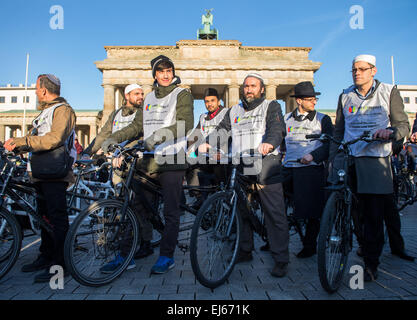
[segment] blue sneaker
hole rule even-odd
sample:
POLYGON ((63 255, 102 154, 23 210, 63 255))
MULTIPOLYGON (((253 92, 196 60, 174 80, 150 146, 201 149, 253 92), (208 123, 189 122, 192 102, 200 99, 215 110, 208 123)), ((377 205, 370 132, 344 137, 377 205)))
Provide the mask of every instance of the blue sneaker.
POLYGON ((151 274, 161 274, 165 273, 171 269, 175 266, 174 260, 173 258, 169 258, 165 256, 160 256, 157 261, 155 265, 151 268, 151 274))
MULTIPOLYGON (((125 260, 120 254, 118 254, 115 259, 111 261, 102 267, 100 269, 101 272, 105 274, 109 274, 114 272, 125 260)), ((127 270, 131 269, 136 267, 135 261, 132 259, 128 265, 126 269, 127 270)))

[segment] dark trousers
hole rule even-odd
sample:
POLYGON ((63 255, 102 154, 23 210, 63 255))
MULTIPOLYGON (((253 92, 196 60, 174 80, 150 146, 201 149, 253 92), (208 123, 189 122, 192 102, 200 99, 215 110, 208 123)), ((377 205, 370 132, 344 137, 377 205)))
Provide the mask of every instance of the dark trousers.
POLYGON ((161 185, 164 204, 164 210, 165 226, 160 245, 160 256, 165 256, 171 258, 173 257, 177 243, 180 221, 181 210, 180 208, 183 180, 186 171, 168 171, 159 174, 159 180, 161 185))
POLYGON ((308 220, 307 218, 306 231, 305 236, 303 242, 303 247, 306 249, 316 249, 317 245, 317 239, 320 229, 320 219, 310 218, 308 220))
MULTIPOLYGON (((383 195, 385 199, 384 202, 385 206, 381 211, 388 235, 391 252, 403 252, 405 247, 404 240, 401 234, 401 222, 399 213, 398 209, 396 205, 394 196, 392 195, 383 195)), ((355 229, 355 234, 357 237, 358 244, 363 247, 365 239, 364 238, 364 209, 363 207, 364 203, 360 203, 358 208, 352 214, 354 219, 355 229)))
MULTIPOLYGON (((285 207, 282 184, 278 182, 277 184, 263 185, 257 184, 258 191, 260 196, 262 208, 265 215, 265 221, 267 232, 267 236, 272 256, 275 262, 280 262, 289 263, 289 251, 288 247, 289 243, 289 238, 288 221, 285 212, 285 207)), ((253 238, 253 232, 251 223, 248 218, 247 208, 246 210, 241 206, 238 207, 242 215, 241 246, 241 251, 250 252, 254 249, 253 238)))
POLYGON ((361 232, 364 259, 365 265, 375 269, 378 266, 384 243, 384 236, 383 221, 386 214, 392 207, 392 194, 383 195, 377 194, 357 194, 359 203, 359 207, 362 223, 363 223, 361 232))
POLYGON ((41 228, 41 242, 40 251, 42 255, 54 264, 64 266, 64 246, 65 240, 69 227, 69 223, 67 211, 66 195, 66 191, 68 184, 67 182, 37 182, 36 186, 39 196, 37 200, 38 209, 39 213, 47 219, 53 227, 53 234, 49 234, 44 228, 41 228))

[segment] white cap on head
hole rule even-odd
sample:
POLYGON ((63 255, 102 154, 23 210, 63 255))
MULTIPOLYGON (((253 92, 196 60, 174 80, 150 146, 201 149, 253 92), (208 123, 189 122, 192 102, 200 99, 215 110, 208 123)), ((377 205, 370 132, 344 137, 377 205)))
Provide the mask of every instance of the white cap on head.
POLYGON ((376 57, 372 55, 362 54, 364 55, 359 55, 354 58, 353 63, 353 64, 360 61, 366 62, 374 66, 376 66, 376 57))
POLYGON ((245 77, 243 82, 245 82, 247 78, 252 77, 259 79, 262 82, 260 83, 264 83, 264 81, 261 75, 257 73, 248 73, 250 74, 246 75, 246 77, 245 77))
POLYGON ((133 90, 138 89, 142 89, 142 87, 140 85, 136 84, 131 84, 127 86, 126 87, 124 91, 125 94, 127 94, 133 90))

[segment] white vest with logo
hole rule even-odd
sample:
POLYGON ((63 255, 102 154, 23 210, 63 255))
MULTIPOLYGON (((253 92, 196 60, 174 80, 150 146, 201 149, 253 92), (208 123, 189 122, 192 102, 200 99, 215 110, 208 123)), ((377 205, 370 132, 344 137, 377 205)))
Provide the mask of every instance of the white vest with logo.
MULTIPOLYGON (((268 107, 271 101, 265 99, 260 105, 250 111, 246 111, 243 107, 241 103, 232 107, 230 111, 230 116, 232 139, 232 155, 235 155, 244 151, 251 149, 257 150, 258 146, 262 143, 266 129, 266 118, 268 107)), ((277 149, 275 149, 271 154, 278 154, 277 149)))
POLYGON ((312 121, 306 118, 302 121, 298 121, 293 117, 292 112, 286 114, 284 118, 286 126, 286 133, 285 142, 286 146, 285 163, 284 167, 301 167, 313 165, 321 165, 313 161, 308 164, 303 164, 296 162, 291 162, 302 158, 305 155, 310 153, 322 145, 321 141, 315 140, 312 141, 304 137, 309 134, 321 134, 322 130, 321 121, 325 115, 317 111, 312 121))
MULTIPOLYGON (((345 123, 344 141, 348 141, 357 138, 365 131, 370 131, 372 134, 379 129, 385 129, 390 126, 390 98, 391 92, 394 86, 380 82, 370 99, 362 100, 354 90, 355 86, 349 88, 344 90, 341 99, 345 123)), ((387 143, 375 142, 369 143, 360 141, 350 146, 353 157, 386 157, 391 153, 392 147, 392 143, 387 143)))
MULTIPOLYGON (((43 110, 32 122, 32 126, 37 129, 37 136, 43 136, 51 131, 54 112, 56 108, 65 104, 63 103, 59 103, 43 110)), ((77 152, 74 144, 75 138, 75 132, 73 128, 71 135, 66 139, 65 144, 72 147, 68 148, 71 156, 74 160, 74 164, 77 157, 77 152)), ((30 163, 29 161, 27 171, 31 171, 30 163)))
MULTIPOLYGON (((155 96, 155 91, 150 92, 145 98, 143 112, 143 118, 144 140, 148 138, 158 130, 167 127, 174 125, 176 122, 176 107, 178 94, 185 88, 176 87, 171 93, 164 97, 159 99, 155 96)), ((174 144, 173 140, 167 141, 159 145, 155 148, 155 152, 170 155, 178 153, 182 149, 186 150, 186 138, 185 136, 176 140, 174 144)))
POLYGON ((204 138, 208 136, 220 123, 224 118, 224 117, 228 110, 227 108, 224 108, 218 112, 213 119, 206 119, 208 114, 209 113, 203 113, 200 117, 199 124, 200 122, 200 131, 202 135, 204 138))
POLYGON ((113 120, 112 131, 112 133, 114 133, 128 126, 134 119, 137 111, 127 116, 123 116, 122 113, 122 108, 120 108, 116 113, 113 120))

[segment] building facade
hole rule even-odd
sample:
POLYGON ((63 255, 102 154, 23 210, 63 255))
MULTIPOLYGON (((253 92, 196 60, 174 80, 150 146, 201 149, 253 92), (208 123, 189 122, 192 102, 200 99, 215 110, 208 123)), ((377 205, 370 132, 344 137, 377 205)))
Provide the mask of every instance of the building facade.
POLYGON ((417 85, 397 85, 397 87, 403 99, 404 104, 406 112, 416 113, 417 111, 417 85))
POLYGON ((0 86, 0 112, 12 110, 24 110, 26 107, 26 110, 35 110, 37 103, 37 98, 35 93, 36 89, 36 84, 32 84, 28 86, 27 91, 22 83, 17 86, 12 86, 10 83, 5 86, 0 86), (26 103, 25 101, 24 96, 26 91, 26 103))

